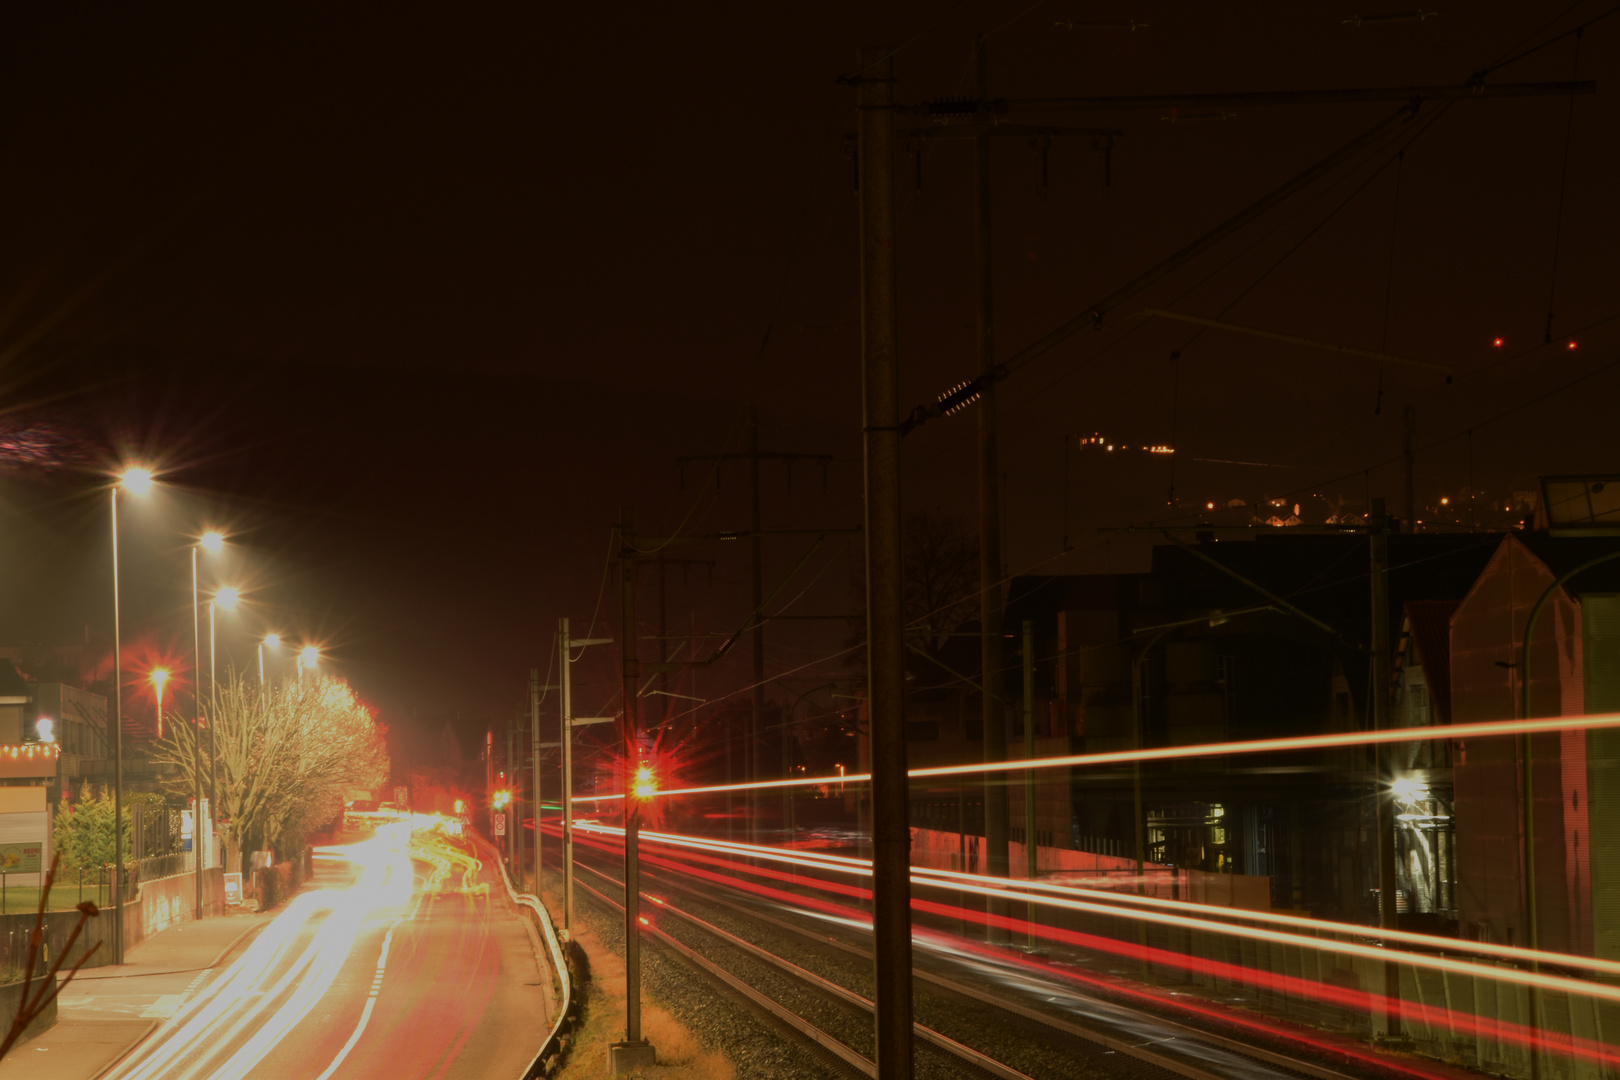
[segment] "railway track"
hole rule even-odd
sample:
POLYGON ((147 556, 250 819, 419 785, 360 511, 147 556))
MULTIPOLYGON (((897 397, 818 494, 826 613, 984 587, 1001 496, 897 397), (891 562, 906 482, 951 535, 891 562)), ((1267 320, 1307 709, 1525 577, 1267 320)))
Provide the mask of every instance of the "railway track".
MULTIPOLYGON (((1033 981, 1016 988, 987 970, 988 981, 940 971, 940 958, 920 952, 914 969, 919 1076, 995 1077, 999 1080, 1064 1080, 1084 1076, 1203 1080, 1356 1080, 1380 1073, 1401 1075, 1394 1069, 1345 1071, 1113 1002, 1069 992, 1056 995, 1033 981)), ((854 928, 825 921, 810 925, 726 896, 714 887, 644 863, 644 886, 664 895, 644 891, 645 933, 797 1037, 837 1070, 851 1076, 876 1076, 871 1056, 872 1002, 857 990, 870 984, 871 956, 854 928)), ((621 913, 622 882, 612 873, 608 846, 593 851, 576 848, 576 866, 593 876, 601 887, 575 882, 600 903, 621 913)))

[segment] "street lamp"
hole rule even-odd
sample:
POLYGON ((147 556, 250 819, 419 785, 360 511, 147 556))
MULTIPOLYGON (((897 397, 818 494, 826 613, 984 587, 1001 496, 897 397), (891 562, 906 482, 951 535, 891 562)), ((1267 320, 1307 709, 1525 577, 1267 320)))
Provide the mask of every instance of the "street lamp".
POLYGON ((154 687, 156 698, 157 738, 163 739, 163 703, 164 689, 171 676, 169 669, 162 667, 156 667, 151 670, 148 677, 154 687))
POLYGON ((209 795, 210 817, 215 812, 217 793, 216 728, 219 708, 217 693, 216 668, 216 626, 215 611, 217 607, 228 611, 236 608, 241 596, 240 590, 231 586, 222 586, 217 589, 208 606, 210 633, 210 686, 211 708, 209 728, 210 758, 209 795))
POLYGON ((270 633, 265 636, 259 644, 257 650, 259 674, 261 693, 266 684, 265 679, 264 650, 267 647, 274 649, 280 647, 281 639, 278 634, 270 633))
MULTIPOLYGON (((199 549, 214 554, 221 552, 224 546, 224 535, 216 530, 207 530, 191 547, 194 646, 193 657, 194 800, 192 838, 192 850, 195 874, 195 917, 199 919, 203 916, 204 872, 202 813, 203 800, 200 746, 201 742, 200 611, 198 560, 199 549)), ((214 718, 211 713, 210 720, 211 755, 213 743, 212 733, 214 718)), ((213 794, 211 782, 209 798, 211 811, 213 794)))
POLYGON ((109 488, 113 590, 114 663, 113 682, 113 728, 115 813, 114 818, 114 850, 112 890, 114 913, 112 943, 112 963, 120 965, 124 962, 123 933, 123 875, 122 814, 123 777, 122 758, 122 707, 121 637, 118 550, 118 494, 121 489, 138 496, 147 494, 155 484, 154 474, 150 468, 136 466, 125 469, 109 488))
POLYGON ((297 659, 299 679, 301 679, 305 669, 313 669, 318 664, 320 657, 320 649, 313 645, 307 645, 301 649, 297 659))

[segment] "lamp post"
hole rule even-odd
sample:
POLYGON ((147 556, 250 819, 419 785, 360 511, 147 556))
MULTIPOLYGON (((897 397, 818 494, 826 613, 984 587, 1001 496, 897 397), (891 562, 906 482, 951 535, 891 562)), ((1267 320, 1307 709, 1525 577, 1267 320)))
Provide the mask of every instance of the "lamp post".
POLYGON ((162 740, 163 734, 163 699, 165 685, 171 676, 168 668, 158 667, 151 670, 149 678, 155 690, 156 704, 157 737, 162 740))
POLYGON ((113 590, 114 665, 113 680, 113 728, 115 813, 114 818, 114 853, 112 883, 114 918, 112 941, 112 962, 119 966, 124 962, 122 872, 123 853, 122 820, 123 771, 122 764, 122 708, 121 637, 118 548, 118 493, 121 488, 137 496, 147 494, 155 483, 152 470, 142 467, 130 467, 125 470, 110 490, 110 511, 113 590))
POLYGON ((215 733, 219 707, 217 694, 216 667, 216 607, 229 611, 234 610, 240 599, 240 590, 230 586, 221 586, 211 598, 208 605, 210 634, 209 649, 210 666, 209 671, 210 694, 209 753, 209 804, 211 817, 217 804, 217 770, 216 751, 217 743, 215 733))
POLYGON ((276 648, 280 646, 281 640, 278 634, 270 633, 259 644, 257 650, 259 676, 261 693, 266 685, 265 674, 264 651, 266 647, 276 648))
POLYGON ((300 682, 306 668, 313 670, 320 658, 320 651, 315 645, 307 645, 301 649, 297 659, 297 669, 300 682))
MULTIPOLYGON (((224 535, 214 530, 208 530, 191 546, 191 576, 192 580, 194 645, 193 660, 194 684, 193 692, 194 782, 194 799, 192 833, 192 849, 195 877, 195 918, 202 919, 204 907, 204 864, 202 843, 203 801, 201 747, 201 688, 200 603, 198 565, 198 549, 217 554, 224 546, 224 535)), ((214 717, 210 714, 210 731, 214 717)))

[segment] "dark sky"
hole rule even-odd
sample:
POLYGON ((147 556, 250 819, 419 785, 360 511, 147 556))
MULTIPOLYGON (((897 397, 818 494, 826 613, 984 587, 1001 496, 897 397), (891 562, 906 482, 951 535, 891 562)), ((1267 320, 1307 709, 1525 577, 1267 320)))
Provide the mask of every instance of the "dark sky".
MULTIPOLYGON (((172 487, 164 502, 129 512, 126 634, 178 642, 186 627, 185 534, 207 519, 238 531, 228 575, 256 587, 235 648, 266 626, 326 642, 334 663, 394 720, 461 713, 469 733, 513 707, 560 614, 589 623, 618 506, 649 530, 736 528, 747 523, 742 472, 689 470, 682 490, 673 457, 740 449, 744 403, 758 400, 766 448, 835 454, 826 493, 817 474, 767 469, 768 526, 849 526, 859 520, 856 210, 845 149, 854 96, 836 83, 862 44, 894 44, 902 101, 966 93, 973 33, 989 32, 993 93, 1010 97, 1461 83, 1474 71, 1602 13, 1602 3, 1438 3, 1425 21, 1351 26, 1352 3, 1051 3, 596 5, 285 4, 274 11, 45 5, 7 13, 0 39, 1 346, 9 424, 49 424, 79 456, 72 469, 17 464, 4 475, 4 634, 45 640, 106 629, 105 538, 92 469, 125 452, 161 461, 172 487), (1056 24, 1149 23, 1141 30, 1056 24)), ((1190 520, 1205 501, 1286 499, 1320 521, 1331 499, 1400 498, 1400 414, 1418 406, 1420 504, 1474 486, 1492 502, 1529 487, 1539 472, 1613 470, 1617 342, 1616 306, 1615 18, 1583 35, 1578 72, 1601 86, 1592 97, 1434 104, 1364 155, 1003 386, 1009 570, 1051 573, 1135 567, 1141 543, 1100 538, 1099 525, 1190 520), (1431 373, 1132 316, 1147 305, 1454 365, 1449 388, 1431 373), (1067 529, 1077 549, 1064 557, 1064 434, 1097 431, 1122 444, 1174 443, 1176 460, 1071 450, 1067 529), (1540 349, 1551 289, 1558 341, 1540 349)), ((1244 109, 1226 119, 1170 123, 1164 110, 1049 116, 1051 122, 1119 128, 1109 190, 1090 139, 1058 141, 1043 192, 1036 155, 1022 138, 997 139, 994 155, 998 342, 1007 356, 1391 112, 1387 105, 1244 109)), ((924 152, 922 190, 901 184, 903 398, 920 402, 974 370, 968 148, 943 143, 924 152)), ((973 418, 924 427, 906 442, 907 504, 973 514, 973 418)), ((746 611, 739 551, 691 548, 669 619, 700 631, 729 631, 746 611)), ((785 595, 807 613, 850 609, 851 549, 839 540, 816 552, 785 595)), ((773 631, 771 669, 822 674, 845 629, 773 631)), ((1491 81, 1568 79, 1575 58, 1568 38, 1491 75, 1491 81)), ((773 582, 805 549, 777 541, 768 555, 773 582)), ((741 662, 706 674, 717 694, 742 677, 741 662)), ((612 692, 606 655, 589 692, 612 692)))

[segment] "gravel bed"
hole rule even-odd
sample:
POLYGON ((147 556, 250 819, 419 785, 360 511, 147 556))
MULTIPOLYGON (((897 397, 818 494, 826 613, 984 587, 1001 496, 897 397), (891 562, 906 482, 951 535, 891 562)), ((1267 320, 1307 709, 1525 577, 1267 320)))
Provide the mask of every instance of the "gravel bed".
MULTIPOLYGON (((920 980, 913 985, 914 1019, 1039 1080, 1068 1080, 1072 1078, 1131 1078, 1135 1080, 1166 1080, 1177 1075, 973 1000, 939 990, 920 980)), ((869 999, 874 991, 871 964, 862 958, 744 916, 685 891, 681 905, 694 915, 869 999)), ((870 1057, 872 1038, 869 1013, 861 1016, 855 1038, 779 993, 773 984, 782 983, 798 988, 804 984, 770 970, 695 928, 679 928, 680 919, 666 918, 660 925, 686 944, 713 958, 723 948, 727 967, 870 1057), (752 969, 744 975, 742 963, 752 969)), ((923 1043, 917 1043, 917 1076, 947 1080, 978 1072, 953 1055, 923 1043)), ((661 888, 673 885, 666 872, 643 870, 644 876, 657 876, 661 888)), ((866 948, 869 942, 848 934, 847 943, 866 948)), ((849 1017, 848 1008, 838 1007, 838 1012, 849 1017)))
MULTIPOLYGON (((1039 1080, 1122 1078, 1126 1080, 1180 1080, 1180 1075, 1051 1027, 920 981, 914 984, 915 1017, 921 1023, 1039 1080)), ((681 909, 870 1000, 873 995, 873 975, 869 960, 750 917, 713 901, 719 889, 682 880, 667 869, 643 866, 645 886, 655 892, 679 893, 681 909)), ((870 1014, 837 1001, 677 917, 667 916, 659 920, 659 928, 868 1057, 874 1052, 870 1014)), ((952 1080, 984 1074, 947 1052, 921 1042, 916 1045, 918 1080, 952 1080)), ((732 1011, 745 1010, 757 1025, 771 1023, 727 994, 720 997, 732 1011)), ((858 948, 870 948, 870 938, 856 932, 838 933, 839 939, 858 948)), ((1131 1005, 1137 1014, 1172 1016, 1177 1010, 1143 1008, 1131 1005)), ((673 956, 661 955, 662 960, 690 978, 690 969, 673 956)), ((1021 996, 1026 1006, 1047 1011, 1039 997, 1021 996)), ((806 929, 827 937, 828 923, 815 922, 806 929)), ((712 995, 713 983, 704 979, 701 995, 712 995)), ((816 1075, 843 1075, 838 1065, 816 1075)), ((1255 1063, 1262 1072, 1291 1072, 1255 1063)), ((623 938, 615 929, 615 949, 623 938)), ((619 890, 602 886, 617 898, 619 890)), ((658 951, 655 943, 643 956, 658 951)))
MULTIPOLYGON (((732 1062, 739 1077, 769 1077, 773 1080, 847 1080, 849 1073, 826 1062, 821 1051, 810 1049, 802 1040, 740 1000, 654 941, 646 942, 641 953, 644 994, 674 1015, 706 1049, 721 1051, 732 1062)), ((604 907, 584 890, 576 892, 576 917, 621 959, 625 953, 622 915, 604 907)), ((585 871, 581 880, 618 901, 622 896, 621 890, 585 871)))

